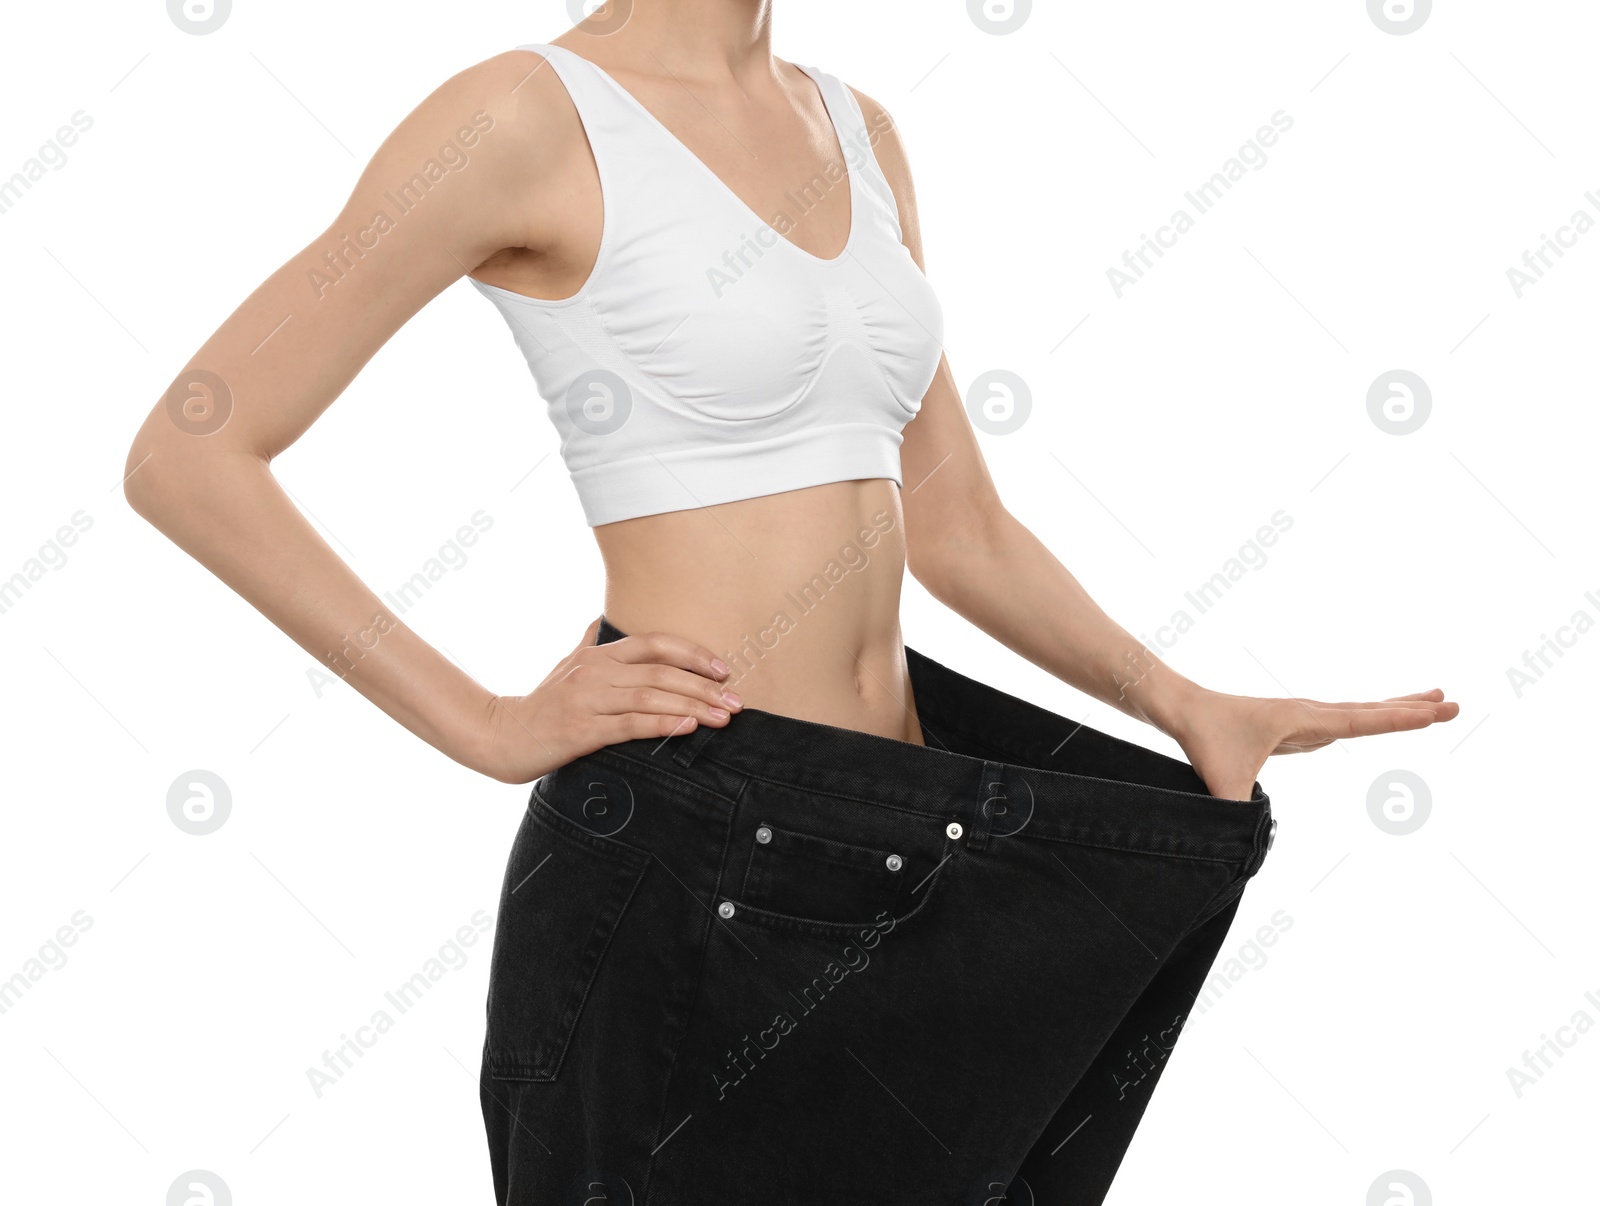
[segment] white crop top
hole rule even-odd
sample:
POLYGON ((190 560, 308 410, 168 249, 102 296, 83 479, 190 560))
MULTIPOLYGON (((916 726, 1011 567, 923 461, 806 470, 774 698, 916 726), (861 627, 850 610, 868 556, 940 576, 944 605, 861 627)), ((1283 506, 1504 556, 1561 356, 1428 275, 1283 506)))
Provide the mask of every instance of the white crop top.
POLYGON ((803 251, 761 218, 638 101, 598 65, 559 46, 532 44, 516 47, 544 55, 567 89, 588 136, 603 195, 603 224, 597 261, 578 293, 561 300, 538 300, 468 277, 504 315, 559 433, 561 453, 591 526, 852 479, 887 478, 901 485, 900 434, 932 381, 942 350, 942 307, 902 241, 894 196, 875 158, 858 101, 838 79, 813 67, 801 67, 818 86, 845 159, 786 196, 793 209, 772 219, 786 226, 829 188, 848 186, 851 218, 845 249, 831 260, 803 251))

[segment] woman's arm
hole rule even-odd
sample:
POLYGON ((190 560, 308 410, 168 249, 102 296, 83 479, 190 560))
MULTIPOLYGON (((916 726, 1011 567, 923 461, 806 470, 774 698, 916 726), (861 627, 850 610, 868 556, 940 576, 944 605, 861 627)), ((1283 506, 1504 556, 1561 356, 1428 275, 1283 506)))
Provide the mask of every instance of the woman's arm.
MULTIPOLYGON (((1375 703, 1326 704, 1308 700, 1256 699, 1207 691, 1168 666, 1102 611, 1071 573, 1002 503, 986 466, 946 358, 942 358, 916 418, 907 426, 901 451, 908 570, 934 597, 1015 652, 1087 694, 1151 724, 1178 741, 1214 795, 1246 799, 1267 755, 1315 748, 1339 738, 1422 727, 1458 713, 1438 690, 1375 703)), ((914 189, 903 144, 882 106, 857 91, 869 129, 883 129, 874 149, 896 196, 903 241, 920 268, 923 258, 914 189)))
MULTIPOLYGON (((408 729, 459 762, 506 782, 524 782, 602 743, 726 722, 710 706, 720 701, 711 652, 686 641, 658 636, 594 649, 595 626, 532 696, 494 696, 412 631, 357 577, 292 504, 271 473, 271 461, 305 432, 392 334, 441 290, 503 248, 546 248, 558 223, 562 164, 582 145, 583 131, 560 83, 535 54, 507 52, 459 73, 427 97, 380 145, 335 221, 248 296, 196 353, 142 425, 128 453, 124 493, 133 508, 245 598, 298 644, 408 729)), ((406 421, 448 423, 453 400, 441 399, 438 409, 406 413, 406 421)))

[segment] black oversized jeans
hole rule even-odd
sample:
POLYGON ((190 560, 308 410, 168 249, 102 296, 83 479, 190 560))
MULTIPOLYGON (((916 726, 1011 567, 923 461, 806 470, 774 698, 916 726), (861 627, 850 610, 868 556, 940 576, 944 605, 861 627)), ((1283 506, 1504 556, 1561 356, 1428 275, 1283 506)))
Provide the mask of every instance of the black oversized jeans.
MULTIPOLYGON (((1055 1203, 1083 1206, 1102 1201, 1275 827, 1259 784, 1248 802, 1213 798, 1189 765, 1091 729, 957 673, 906 648, 925 747, 752 709, 682 737, 615 744, 565 765, 536 782, 505 870, 491 971, 481 1088, 497 1200, 503 1204, 623 1203, 644 1206, 1055 1203)), ((601 643, 623 635, 603 621, 601 643)))

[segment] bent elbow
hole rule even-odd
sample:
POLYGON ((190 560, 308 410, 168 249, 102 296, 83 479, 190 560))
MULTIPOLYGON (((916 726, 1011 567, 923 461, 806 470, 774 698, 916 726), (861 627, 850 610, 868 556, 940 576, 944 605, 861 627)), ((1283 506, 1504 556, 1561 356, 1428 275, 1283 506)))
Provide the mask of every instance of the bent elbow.
POLYGON ((170 502, 171 490, 167 480, 171 475, 169 469, 163 467, 160 453, 154 442, 144 438, 142 431, 129 448, 123 469, 122 490, 124 498, 133 511, 157 526, 165 504, 170 502))

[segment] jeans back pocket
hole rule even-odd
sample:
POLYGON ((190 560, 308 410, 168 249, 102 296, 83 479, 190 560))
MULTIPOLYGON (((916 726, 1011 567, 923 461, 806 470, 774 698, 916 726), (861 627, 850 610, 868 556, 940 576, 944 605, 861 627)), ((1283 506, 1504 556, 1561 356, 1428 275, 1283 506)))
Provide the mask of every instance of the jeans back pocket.
POLYGON ((491 1077, 506 1080, 550 1081, 556 1078, 603 958, 651 859, 646 852, 588 831, 541 800, 536 788, 513 844, 503 882, 490 968, 485 1055, 491 1077))

